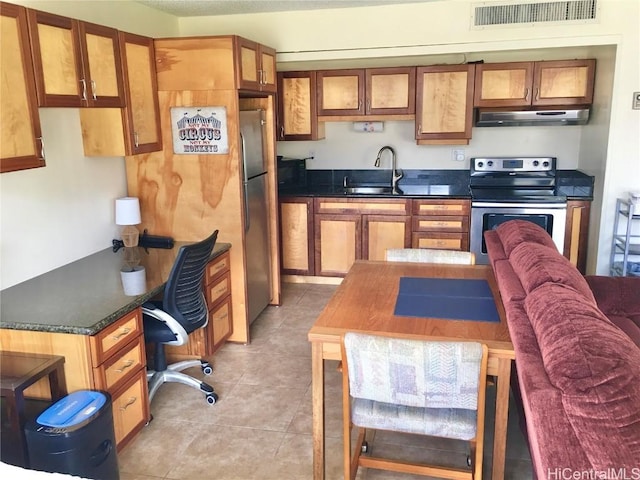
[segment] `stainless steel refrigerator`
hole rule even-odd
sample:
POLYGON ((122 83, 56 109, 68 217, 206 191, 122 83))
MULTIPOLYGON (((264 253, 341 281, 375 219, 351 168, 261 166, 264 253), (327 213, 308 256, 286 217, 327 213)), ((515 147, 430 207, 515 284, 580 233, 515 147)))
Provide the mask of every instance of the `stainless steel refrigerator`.
POLYGON ((245 245, 248 315, 251 324, 269 303, 271 299, 271 283, 268 217, 266 189, 267 173, 265 162, 263 144, 264 110, 240 111, 240 128, 243 168, 243 178, 245 245))

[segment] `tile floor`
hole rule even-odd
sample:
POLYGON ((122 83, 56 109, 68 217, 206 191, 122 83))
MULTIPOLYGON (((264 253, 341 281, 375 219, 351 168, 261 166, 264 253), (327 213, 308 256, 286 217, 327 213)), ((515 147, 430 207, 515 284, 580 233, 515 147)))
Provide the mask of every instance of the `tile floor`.
MULTIPOLYGON (((183 385, 168 384, 161 387, 151 406, 154 419, 119 456, 121 480, 175 479, 180 480, 302 480, 312 479, 311 390, 311 359, 307 333, 336 287, 327 285, 283 284, 283 304, 279 307, 268 307, 251 326, 251 345, 227 344, 217 352, 212 360, 215 372, 206 380, 213 385, 220 398, 214 406, 207 405, 202 394, 183 385)), ((327 361, 326 388, 327 405, 326 416, 327 480, 342 479, 341 400, 341 375, 335 368, 337 362, 327 361)), ((464 465, 466 461, 466 444, 452 441, 411 439, 395 434, 377 433, 373 447, 433 458, 445 464, 464 465)), ((515 415, 510 419, 508 436, 506 478, 512 480, 527 480, 532 478, 530 458, 515 415)), ((425 478, 361 469, 357 478, 364 480, 425 478)), ((487 428, 485 457, 485 478, 489 478, 493 434, 487 428)), ((492 426, 493 394, 490 388, 487 397, 487 427, 492 426)), ((205 378, 197 368, 188 373, 205 378)))

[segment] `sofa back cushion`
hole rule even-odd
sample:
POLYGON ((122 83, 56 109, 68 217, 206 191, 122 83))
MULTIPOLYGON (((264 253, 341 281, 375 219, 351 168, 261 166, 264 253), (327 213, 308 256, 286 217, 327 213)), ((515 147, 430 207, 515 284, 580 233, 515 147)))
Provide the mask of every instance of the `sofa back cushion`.
POLYGON ((543 245, 532 243, 524 243, 513 249, 510 258, 510 262, 524 289, 528 293, 546 283, 556 283, 570 286, 581 293, 591 303, 595 306, 596 302, 592 292, 582 274, 563 256, 556 250, 543 245))
POLYGON ((528 315, 540 349, 544 366, 551 383, 562 392, 564 409, 594 468, 604 468, 630 466, 640 457, 640 350, 627 335, 609 321, 595 305, 584 300, 584 296, 571 287, 560 284, 546 284, 529 294, 525 301, 525 309, 528 315), (612 442, 613 449, 603 445, 602 436, 607 434, 603 429, 621 437, 623 442, 612 442))
POLYGON ((499 225, 495 230, 500 238, 506 256, 510 257, 513 250, 519 245, 525 242, 541 244, 558 251, 551 237, 543 228, 532 222, 524 220, 510 220, 499 225))

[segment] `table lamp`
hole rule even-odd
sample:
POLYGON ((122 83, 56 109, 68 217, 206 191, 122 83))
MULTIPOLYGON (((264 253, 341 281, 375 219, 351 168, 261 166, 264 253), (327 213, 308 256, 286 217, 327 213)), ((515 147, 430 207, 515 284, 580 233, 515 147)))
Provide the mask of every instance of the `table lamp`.
POLYGON ((135 225, 141 224, 141 217, 139 199, 136 197, 123 197, 117 199, 115 212, 116 224, 122 226, 121 236, 125 247, 137 247, 139 240, 139 232, 135 225))

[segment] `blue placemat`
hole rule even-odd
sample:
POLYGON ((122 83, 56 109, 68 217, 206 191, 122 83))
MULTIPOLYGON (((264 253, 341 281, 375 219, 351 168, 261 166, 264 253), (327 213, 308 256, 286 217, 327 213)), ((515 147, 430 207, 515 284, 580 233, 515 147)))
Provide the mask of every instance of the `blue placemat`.
POLYGON ((394 315, 401 316, 424 317, 463 320, 499 322, 499 317, 490 288, 486 280, 478 279, 457 279, 401 277, 399 292, 395 306, 394 315))

